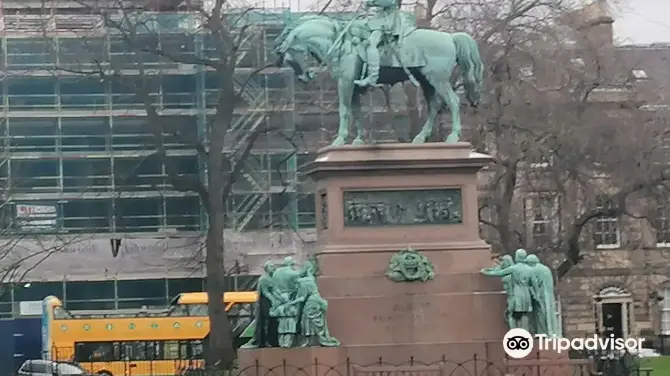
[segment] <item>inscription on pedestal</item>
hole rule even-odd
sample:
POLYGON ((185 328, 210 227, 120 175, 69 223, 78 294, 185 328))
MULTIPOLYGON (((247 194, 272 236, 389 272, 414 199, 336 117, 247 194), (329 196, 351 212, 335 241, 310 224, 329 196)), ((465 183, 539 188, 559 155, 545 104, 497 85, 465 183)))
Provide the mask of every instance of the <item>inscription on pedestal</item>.
POLYGON ((345 191, 343 199, 344 205, 344 225, 348 227, 367 226, 392 226, 462 224, 462 202, 460 189, 432 189, 430 190, 405 190, 383 191, 345 191))

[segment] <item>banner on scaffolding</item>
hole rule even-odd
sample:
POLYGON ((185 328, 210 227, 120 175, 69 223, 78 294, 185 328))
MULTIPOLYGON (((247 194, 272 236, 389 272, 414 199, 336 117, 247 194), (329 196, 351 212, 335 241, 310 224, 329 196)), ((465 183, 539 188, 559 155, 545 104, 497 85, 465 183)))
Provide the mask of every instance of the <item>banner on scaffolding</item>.
POLYGON ((59 228, 58 204, 24 204, 20 204, 15 204, 15 222, 16 226, 19 231, 32 232, 53 231, 59 228))

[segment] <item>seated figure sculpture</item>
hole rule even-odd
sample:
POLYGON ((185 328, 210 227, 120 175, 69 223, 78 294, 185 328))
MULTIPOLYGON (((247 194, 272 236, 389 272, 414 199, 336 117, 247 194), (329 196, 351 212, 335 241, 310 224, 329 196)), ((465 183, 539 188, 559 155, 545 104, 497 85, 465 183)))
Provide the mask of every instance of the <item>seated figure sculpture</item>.
POLYGON ((304 304, 301 311, 300 324, 300 347, 322 346, 323 347, 336 347, 340 345, 339 341, 330 335, 327 323, 326 311, 328 306, 327 301, 323 299, 319 293, 315 277, 316 268, 313 262, 309 261, 305 264, 303 275, 299 280, 298 296, 304 297, 304 304))

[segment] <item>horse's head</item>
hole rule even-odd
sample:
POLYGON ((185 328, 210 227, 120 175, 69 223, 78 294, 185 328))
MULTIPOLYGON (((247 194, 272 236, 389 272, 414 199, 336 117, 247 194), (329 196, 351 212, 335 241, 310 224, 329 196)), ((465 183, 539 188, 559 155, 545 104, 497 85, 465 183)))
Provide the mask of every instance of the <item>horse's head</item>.
POLYGON ((310 58, 314 58, 320 64, 325 63, 328 57, 329 50, 336 38, 338 21, 329 18, 324 16, 308 16, 300 19, 292 25, 287 25, 275 42, 275 47, 274 52, 278 55, 277 65, 282 66, 286 65, 292 68, 298 80, 305 83, 311 81, 315 76, 315 70, 309 66, 309 62, 310 58))
POLYGON ((293 40, 286 39, 281 45, 274 50, 278 55, 277 66, 289 66, 293 71, 299 81, 306 83, 313 79, 315 75, 314 75, 313 70, 309 69, 308 64, 308 59, 309 55, 307 47, 293 40))

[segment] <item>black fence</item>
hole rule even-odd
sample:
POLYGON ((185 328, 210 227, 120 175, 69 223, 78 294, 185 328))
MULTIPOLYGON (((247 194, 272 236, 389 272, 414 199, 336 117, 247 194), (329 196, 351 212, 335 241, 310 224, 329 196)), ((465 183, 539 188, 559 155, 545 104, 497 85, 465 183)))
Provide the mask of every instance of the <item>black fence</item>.
MULTIPOLYGON (((508 359, 484 359, 475 355, 467 359, 452 360, 445 356, 433 362, 422 362, 411 356, 404 361, 388 361, 380 358, 374 362, 362 364, 349 359, 339 364, 328 363, 324 360, 315 359, 307 364, 295 364, 287 359, 274 359, 272 364, 258 360, 245 364, 239 364, 232 369, 220 370, 213 368, 205 368, 202 359, 178 359, 101 361, 77 362, 76 364, 90 374, 104 376, 510 376, 652 376, 652 370, 641 367, 640 360, 632 354, 617 352, 572 352, 569 358, 512 360, 508 359)), ((21 371, 19 376, 44 376, 43 370, 33 370, 29 368, 21 371)), ((54 368, 46 375, 60 376, 71 375, 68 369, 59 370, 54 368)), ((297 353, 307 349, 296 349, 297 353)))
POLYGON ((663 355, 670 355, 670 335, 666 334, 660 334, 653 338, 650 342, 649 339, 645 340, 645 346, 652 348, 658 352, 663 355))

